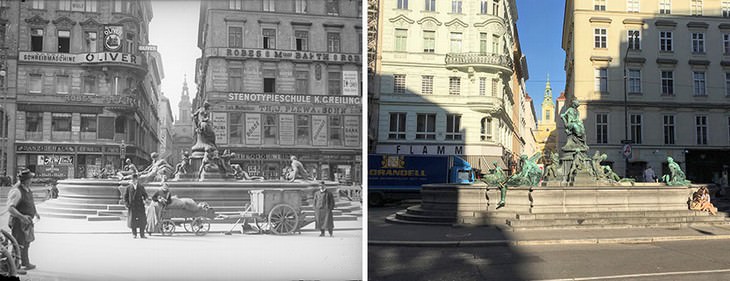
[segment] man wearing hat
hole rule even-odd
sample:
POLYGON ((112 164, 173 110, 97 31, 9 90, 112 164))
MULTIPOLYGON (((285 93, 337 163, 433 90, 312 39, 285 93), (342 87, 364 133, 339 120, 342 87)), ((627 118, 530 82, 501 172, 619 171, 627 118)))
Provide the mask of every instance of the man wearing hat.
POLYGON ((142 238, 147 238, 144 233, 145 228, 147 223, 147 219, 145 211, 145 200, 148 199, 148 195, 145 190, 144 186, 138 182, 139 175, 135 173, 136 174, 132 174, 132 179, 131 184, 128 185, 124 195, 125 204, 128 210, 128 225, 132 230, 133 237, 137 239, 137 230, 139 230, 140 236, 142 238))
POLYGON ((323 180, 319 186, 319 190, 315 191, 314 195, 314 199, 315 223, 315 228, 320 230, 320 237, 325 236, 325 231, 326 229, 331 237, 333 234, 334 223, 333 222, 333 210, 335 205, 334 198, 333 194, 328 191, 323 180))
MULTIPOLYGON (((33 199, 33 195, 30 187, 31 179, 36 175, 28 169, 22 169, 18 174, 19 181, 10 190, 8 194, 8 210, 11 218, 9 222, 13 237, 17 240, 21 253, 21 262, 23 269, 28 270, 34 269, 36 266, 30 263, 28 253, 29 244, 34 240, 33 225, 33 218, 41 219, 36 211, 36 207, 33 199)), ((21 275, 25 272, 21 270, 21 275)))

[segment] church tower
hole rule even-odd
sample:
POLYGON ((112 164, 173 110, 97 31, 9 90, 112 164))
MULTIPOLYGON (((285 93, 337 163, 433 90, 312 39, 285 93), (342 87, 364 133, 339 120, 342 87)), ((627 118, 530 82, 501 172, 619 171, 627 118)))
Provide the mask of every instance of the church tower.
POLYGON ((184 79, 180 102, 178 104, 179 112, 174 125, 173 145, 177 154, 176 157, 178 157, 185 151, 189 152, 193 144, 193 136, 192 107, 186 77, 184 79))
POLYGON ((545 155, 547 151, 557 152, 556 119, 557 112, 556 112, 552 94, 552 90, 548 74, 546 85, 543 102, 541 108, 541 119, 538 123, 538 130, 536 136, 538 148, 545 155))
POLYGON ((176 123, 180 122, 181 123, 187 124, 192 122, 191 116, 192 112, 192 106, 189 93, 186 77, 184 79, 182 93, 180 101, 178 105, 179 110, 178 119, 176 123))

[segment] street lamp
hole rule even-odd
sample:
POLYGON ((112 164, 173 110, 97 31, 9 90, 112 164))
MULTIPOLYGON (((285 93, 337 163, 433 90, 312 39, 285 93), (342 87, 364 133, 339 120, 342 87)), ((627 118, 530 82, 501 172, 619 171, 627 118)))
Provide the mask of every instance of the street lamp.
MULTIPOLYGON (((624 78, 624 113, 625 137, 622 142, 624 145, 633 143, 629 138, 628 115, 628 72, 626 62, 628 55, 629 49, 629 45, 627 44, 625 53, 622 64, 623 64, 624 78)), ((628 178, 629 168, 629 159, 630 155, 624 155, 625 161, 625 172, 624 177, 628 178)))

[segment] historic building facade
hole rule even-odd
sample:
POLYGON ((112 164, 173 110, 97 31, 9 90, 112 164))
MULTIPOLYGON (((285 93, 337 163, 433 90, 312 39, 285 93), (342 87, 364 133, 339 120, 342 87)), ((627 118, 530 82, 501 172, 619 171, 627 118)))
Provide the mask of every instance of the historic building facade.
POLYGON ((140 52, 138 46, 148 45, 148 25, 153 15, 149 1, 3 1, 0 10, 7 26, 17 26, 17 31, 13 28, 3 29, 8 55, 18 59, 6 62, 7 77, 4 94, 9 120, 7 128, 9 129, 7 164, 9 176, 18 168, 27 167, 36 172, 38 178, 76 178, 93 176, 103 167, 119 169, 123 158, 130 158, 139 165, 145 165, 149 159, 149 153, 158 149, 158 123, 157 108, 162 68, 159 55, 140 52))
POLYGON ((176 163, 180 158, 173 145, 174 139, 174 127, 173 125, 174 119, 169 99, 164 95, 160 97, 159 110, 158 108, 160 122, 159 129, 159 144, 157 152, 171 163, 176 163))
POLYGON ((526 62, 519 48, 516 26, 517 14, 515 1, 381 1, 376 9, 379 16, 376 36, 370 36, 377 42, 373 56, 376 60, 370 84, 376 87, 370 90, 373 102, 377 104, 376 116, 370 116, 372 130, 377 130, 376 154, 460 155, 475 167, 484 170, 493 167, 492 162, 497 161, 502 168, 507 168, 520 153, 535 151, 532 131, 535 127, 534 115, 531 122, 524 114, 534 114, 528 97, 524 89, 524 81, 528 78, 526 62), (529 145, 524 137, 532 138, 532 149, 524 149, 529 145))
POLYGON ((560 152, 557 148, 557 138, 556 123, 559 113, 556 113, 555 107, 555 103, 553 99, 552 90, 548 76, 541 109, 541 119, 538 123, 536 134, 537 146, 539 151, 541 151, 545 156, 549 152, 553 152, 557 153, 560 152))
POLYGON ((360 182, 362 166, 361 152, 362 100, 361 70, 362 64, 362 2, 333 0, 321 1, 302 0, 294 1, 253 1, 234 0, 230 1, 202 1, 198 44, 203 54, 197 64, 196 81, 200 88, 193 106, 198 107, 206 100, 210 103, 216 135, 216 143, 220 151, 228 149, 238 155, 230 162, 238 164, 251 175, 261 175, 267 178, 280 178, 283 168, 289 166, 291 155, 297 156, 309 171, 315 171, 319 179, 360 182))
POLYGON ((646 166, 652 166, 657 173, 667 174, 666 157, 672 157, 685 169, 689 179, 701 182, 710 182, 715 174, 719 174, 730 158, 730 56, 730 1, 677 0, 581 1, 570 0, 566 2, 563 32, 563 48, 566 53, 566 96, 568 100, 576 98, 583 102, 580 110, 587 132, 587 142, 590 147, 605 152, 617 173, 638 179, 646 166), (631 143, 632 151, 624 150, 622 141, 631 143))

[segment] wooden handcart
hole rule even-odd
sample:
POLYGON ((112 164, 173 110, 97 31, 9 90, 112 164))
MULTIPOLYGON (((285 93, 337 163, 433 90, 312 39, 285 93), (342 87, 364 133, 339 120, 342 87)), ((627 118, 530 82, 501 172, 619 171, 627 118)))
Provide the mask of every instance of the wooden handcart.
POLYGON ((215 218, 217 216, 213 209, 201 209, 194 211, 182 208, 167 208, 163 207, 160 213, 160 217, 158 219, 158 228, 163 235, 170 236, 175 232, 176 225, 182 225, 187 232, 193 232, 194 234, 199 236, 207 234, 210 228, 210 220, 215 218))
POLYGON ((289 234, 300 233, 300 229, 314 221, 306 219, 302 211, 301 207, 303 191, 296 189, 262 189, 258 190, 249 190, 250 202, 234 226, 241 223, 245 234, 248 223, 251 219, 256 226, 258 233, 269 233, 277 235, 285 235, 289 234))

